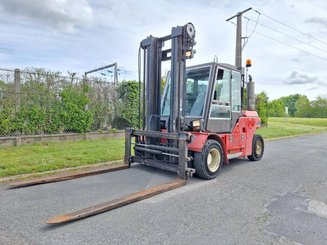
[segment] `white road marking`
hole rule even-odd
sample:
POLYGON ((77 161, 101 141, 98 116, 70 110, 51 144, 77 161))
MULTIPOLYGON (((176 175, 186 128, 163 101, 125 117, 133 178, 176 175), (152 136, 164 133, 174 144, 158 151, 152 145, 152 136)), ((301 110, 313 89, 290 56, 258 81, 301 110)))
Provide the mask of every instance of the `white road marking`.
POLYGON ((315 214, 321 217, 327 218, 327 205, 323 202, 318 201, 314 200, 309 200, 308 205, 308 212, 311 213, 315 214))
POLYGON ((197 181, 192 183, 188 183, 184 186, 177 189, 172 190, 161 194, 142 201, 140 203, 154 204, 160 202, 177 195, 188 192, 188 191, 192 191, 199 188, 212 184, 215 184, 217 181, 217 179, 216 179, 208 181, 204 180, 197 181))

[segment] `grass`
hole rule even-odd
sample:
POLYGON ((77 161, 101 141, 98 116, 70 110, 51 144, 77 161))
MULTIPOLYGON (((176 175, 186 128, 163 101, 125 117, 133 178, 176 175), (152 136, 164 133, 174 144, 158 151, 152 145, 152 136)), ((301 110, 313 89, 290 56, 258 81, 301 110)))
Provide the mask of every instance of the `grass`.
POLYGON ((270 118, 269 119, 269 123, 273 122, 277 122, 284 123, 287 121, 287 124, 292 124, 305 125, 323 127, 327 127, 327 118, 287 118, 287 120, 284 118, 280 118, 272 117, 270 118))
MULTIPOLYGON (((10 176, 28 173, 35 173, 71 167, 81 166, 122 159, 124 154, 124 138, 113 138, 111 139, 87 140, 68 142, 61 142, 45 143, 29 145, 25 145, 17 147, 0 147, 0 177, 10 176)), ((327 119, 288 118, 287 124, 284 118, 269 118, 269 128, 261 128, 256 132, 262 135, 266 139, 270 139, 274 138, 327 131, 327 119)))
POLYGON ((260 128, 257 132, 262 135, 265 139, 269 139, 281 137, 298 135, 312 133, 316 133, 321 132, 327 130, 327 118, 286 118, 269 117, 268 128, 260 128))
POLYGON ((59 169, 63 168, 81 166, 103 162, 123 159, 124 151, 124 138, 113 138, 111 139, 87 140, 68 142, 57 142, 27 145, 16 147, 0 147, 0 177, 4 177, 9 176, 28 173, 33 173, 59 169))
POLYGON ((322 132, 327 130, 327 127, 307 125, 295 124, 291 123, 279 122, 272 121, 270 120, 268 124, 268 128, 261 128, 257 130, 257 133, 262 135, 265 139, 270 139, 282 137, 299 135, 303 134, 316 133, 322 132))

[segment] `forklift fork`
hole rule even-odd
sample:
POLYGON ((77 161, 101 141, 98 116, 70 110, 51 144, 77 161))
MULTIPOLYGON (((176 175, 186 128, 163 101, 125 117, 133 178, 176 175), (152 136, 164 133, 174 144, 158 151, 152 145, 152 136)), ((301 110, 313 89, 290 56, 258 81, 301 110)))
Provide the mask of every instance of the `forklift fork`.
POLYGON ((95 169, 96 170, 83 171, 75 173, 68 173, 52 176, 48 176, 35 178, 27 180, 18 180, 12 181, 8 183, 10 187, 15 188, 27 187, 29 186, 45 184, 63 181, 79 178, 84 177, 105 173, 121 170, 126 169, 130 166, 127 165, 118 165, 120 166, 112 167, 106 167, 95 169))
POLYGON ((174 181, 137 192, 103 203, 86 208, 76 211, 57 216, 48 220, 46 224, 59 224, 68 222, 88 217, 95 215, 128 205, 151 197, 183 186, 186 184, 186 179, 178 179, 174 181))

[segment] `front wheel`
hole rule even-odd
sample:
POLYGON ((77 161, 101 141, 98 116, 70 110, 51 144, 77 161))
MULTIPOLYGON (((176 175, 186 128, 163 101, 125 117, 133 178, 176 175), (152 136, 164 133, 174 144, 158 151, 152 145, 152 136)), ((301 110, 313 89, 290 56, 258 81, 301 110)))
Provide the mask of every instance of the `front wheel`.
POLYGON ((207 140, 205 144, 201 153, 194 153, 194 167, 198 176, 203 179, 207 179, 207 180, 216 178, 223 163, 224 158, 223 156, 223 152, 221 146, 219 142, 215 140, 207 140))
POLYGON ((261 159, 263 155, 264 151, 264 141, 261 135, 255 135, 253 136, 252 145, 252 154, 248 156, 248 159, 252 161, 257 161, 261 159))

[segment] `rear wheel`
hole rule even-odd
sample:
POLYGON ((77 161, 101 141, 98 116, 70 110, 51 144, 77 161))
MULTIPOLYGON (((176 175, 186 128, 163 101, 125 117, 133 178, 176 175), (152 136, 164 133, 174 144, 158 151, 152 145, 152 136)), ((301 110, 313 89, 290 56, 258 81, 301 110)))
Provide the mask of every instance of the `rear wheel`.
POLYGON ((194 156, 194 167, 198 176, 203 179, 207 179, 207 180, 216 178, 223 163, 223 152, 221 146, 219 142, 215 140, 207 140, 205 144, 201 153, 195 153, 194 156))
POLYGON ((257 161, 261 159, 263 155, 264 151, 264 141, 261 135, 255 135, 253 136, 252 145, 252 154, 248 156, 248 159, 252 161, 257 161))

